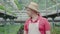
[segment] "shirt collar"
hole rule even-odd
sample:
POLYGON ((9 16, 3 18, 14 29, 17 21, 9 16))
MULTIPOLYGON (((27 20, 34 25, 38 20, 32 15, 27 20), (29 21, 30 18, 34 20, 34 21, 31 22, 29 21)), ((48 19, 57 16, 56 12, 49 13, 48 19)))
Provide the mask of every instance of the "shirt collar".
POLYGON ((41 16, 39 14, 38 17, 35 21, 32 21, 32 18, 30 18, 30 21, 34 23, 38 21, 39 20, 41 16))

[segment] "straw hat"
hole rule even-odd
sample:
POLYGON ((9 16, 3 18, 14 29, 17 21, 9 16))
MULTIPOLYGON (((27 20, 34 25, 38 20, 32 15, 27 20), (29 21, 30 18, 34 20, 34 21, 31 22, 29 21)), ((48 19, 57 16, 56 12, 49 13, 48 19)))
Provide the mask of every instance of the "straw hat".
POLYGON ((36 11, 37 13, 38 11, 38 4, 34 2, 32 2, 25 8, 29 8, 36 11))

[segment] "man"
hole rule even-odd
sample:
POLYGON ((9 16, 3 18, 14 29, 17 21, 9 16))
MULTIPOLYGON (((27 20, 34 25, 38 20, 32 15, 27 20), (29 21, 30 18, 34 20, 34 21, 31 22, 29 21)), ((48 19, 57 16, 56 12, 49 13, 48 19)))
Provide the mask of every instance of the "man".
POLYGON ((38 10, 38 4, 34 2, 32 2, 26 7, 27 13, 28 14, 30 18, 27 20, 26 21, 24 25, 24 34, 50 34, 50 25, 47 19, 42 17, 39 13, 38 10))

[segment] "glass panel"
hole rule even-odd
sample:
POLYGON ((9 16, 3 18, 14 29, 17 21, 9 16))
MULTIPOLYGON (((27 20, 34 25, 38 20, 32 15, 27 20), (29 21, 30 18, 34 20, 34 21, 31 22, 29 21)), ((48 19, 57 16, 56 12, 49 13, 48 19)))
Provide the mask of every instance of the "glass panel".
MULTIPOLYGON (((26 14, 26 10, 24 10, 25 9, 25 6, 28 6, 30 2, 35 2, 38 3, 39 6, 39 11, 42 16, 51 15, 57 12, 59 13, 60 12, 60 0, 0 0, 0 13, 3 12, 5 14, 5 11, 7 15, 10 15, 10 16, 17 16, 17 19, 12 20, 11 21, 7 19, 7 21, 0 17, 0 34, 18 34, 19 33, 20 34, 20 33, 23 34, 23 27, 25 27, 23 26, 24 24, 22 22, 26 21, 26 19, 28 18, 28 15, 26 14), (17 22, 14 22, 14 21, 17 21, 17 22), (20 21, 22 21, 21 23, 20 21), (1 22, 1 21, 3 21, 1 22), (8 22, 7 22, 8 21, 8 22), (12 21, 13 21, 13 22, 12 21), (19 23, 18 23, 19 22, 19 23)), ((47 19, 51 21, 50 23, 52 28, 51 28, 51 32, 52 34, 60 34, 60 22, 59 23, 60 19, 59 19, 60 17, 55 18, 54 20, 56 20, 57 22, 54 22, 51 17, 51 19, 47 19), (55 25, 53 23, 55 23, 55 25), (53 28, 54 25, 54 28, 53 28), (53 25, 52 25, 53 24, 53 25)), ((4 15, 4 18, 6 15, 4 15)), ((60 14, 57 14, 60 15, 60 14)), ((1 16, 1 15, 0 15, 1 16)))
POLYGON ((59 2, 60 4, 60 0, 56 0, 58 4, 59 2))
POLYGON ((52 0, 46 0, 46 11, 47 15, 55 12, 56 14, 56 4, 57 6, 56 2, 55 2, 52 0))

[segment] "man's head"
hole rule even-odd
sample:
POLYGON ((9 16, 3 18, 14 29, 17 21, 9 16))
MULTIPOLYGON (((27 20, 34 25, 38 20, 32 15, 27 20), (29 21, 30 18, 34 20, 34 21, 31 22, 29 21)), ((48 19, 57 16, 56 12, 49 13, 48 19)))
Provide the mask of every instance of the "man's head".
POLYGON ((27 13, 30 17, 35 14, 36 14, 40 13, 38 11, 38 4, 34 2, 32 2, 26 7, 27 13))

